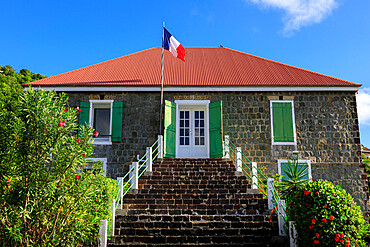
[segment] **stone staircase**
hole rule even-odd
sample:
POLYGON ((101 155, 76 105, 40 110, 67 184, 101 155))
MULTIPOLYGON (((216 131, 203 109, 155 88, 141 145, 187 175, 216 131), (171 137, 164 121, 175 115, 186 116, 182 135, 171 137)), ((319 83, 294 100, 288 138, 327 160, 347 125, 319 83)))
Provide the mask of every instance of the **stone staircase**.
POLYGON ((267 209, 267 201, 258 191, 252 191, 248 179, 240 174, 236 176, 234 164, 230 161, 219 159, 162 159, 153 163, 153 173, 143 175, 139 181, 139 188, 138 193, 129 193, 124 198, 124 207, 116 213, 115 237, 110 240, 108 246, 224 246, 228 245, 235 246, 286 246, 276 241, 278 233, 276 217, 270 222, 271 217, 267 209))

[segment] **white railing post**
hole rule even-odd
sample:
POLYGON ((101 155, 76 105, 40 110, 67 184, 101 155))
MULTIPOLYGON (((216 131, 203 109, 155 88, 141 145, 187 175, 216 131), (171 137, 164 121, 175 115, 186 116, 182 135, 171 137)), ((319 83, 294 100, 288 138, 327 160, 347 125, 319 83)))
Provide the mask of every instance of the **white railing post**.
POLYGON ((133 184, 132 189, 133 189, 137 190, 138 188, 138 171, 139 173, 138 164, 140 163, 136 162, 133 162, 132 165, 134 166, 134 170, 133 174, 132 183, 133 184))
POLYGON ((118 185, 119 183, 118 199, 117 204, 118 202, 118 209, 122 209, 123 201, 123 186, 124 180, 123 182, 123 177, 117 177, 118 185))
POLYGON ((147 147, 146 152, 147 150, 147 159, 146 164, 147 170, 145 171, 152 172, 152 147, 147 147))
POLYGON ((223 158, 228 159, 230 158, 230 154, 229 143, 229 136, 227 135, 225 135, 225 138, 223 143, 224 145, 224 154, 223 158))
POLYGON ((296 247, 297 245, 297 241, 296 243, 297 237, 297 233, 295 225, 295 221, 289 221, 289 235, 290 243, 290 247, 296 247))
POLYGON ((242 155, 241 148, 239 147, 237 147, 236 152, 236 171, 238 172, 242 172, 242 155))
POLYGON ((274 209, 273 203, 274 197, 273 195, 274 191, 273 187, 274 181, 274 179, 272 178, 268 178, 267 181, 267 185, 268 201, 268 209, 270 210, 274 209))
POLYGON ((112 229, 111 236, 114 236, 115 222, 115 208, 116 202, 115 204, 115 199, 113 199, 112 202, 112 212, 110 213, 112 213, 111 217, 112 215, 111 227, 112 229))
POLYGON ((285 221, 286 217, 285 206, 285 200, 278 200, 278 216, 279 234, 281 236, 286 236, 286 226, 287 228, 285 221))
POLYGON ((158 154, 158 158, 163 158, 163 136, 161 135, 159 135, 158 138, 159 139, 158 142, 159 147, 158 148, 159 153, 158 154))
POLYGON ((257 174, 258 176, 257 171, 257 164, 256 162, 252 162, 251 178, 251 184, 252 182, 251 188, 254 189, 258 189, 258 181, 257 174))
POLYGON ((107 247, 107 227, 108 223, 107 220, 100 220, 101 224, 99 232, 99 241, 98 246, 101 247, 107 247))

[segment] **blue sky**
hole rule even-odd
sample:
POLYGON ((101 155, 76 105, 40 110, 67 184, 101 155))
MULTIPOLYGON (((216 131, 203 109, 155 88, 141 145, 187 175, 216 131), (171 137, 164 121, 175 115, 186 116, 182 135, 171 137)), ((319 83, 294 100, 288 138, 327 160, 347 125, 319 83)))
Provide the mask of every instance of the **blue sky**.
POLYGON ((212 47, 220 45, 277 61, 362 84, 358 99, 360 123, 361 142, 370 148, 370 0, 234 0, 222 1, 218 0, 170 1, 94 1, 71 0, 59 1, 19 1, 15 0, 2 2, 0 12, 0 65, 10 65, 18 71, 23 68, 27 68, 34 72, 50 76, 118 57, 149 48, 161 45, 162 24, 163 20, 167 28, 183 46, 201 46, 212 47))

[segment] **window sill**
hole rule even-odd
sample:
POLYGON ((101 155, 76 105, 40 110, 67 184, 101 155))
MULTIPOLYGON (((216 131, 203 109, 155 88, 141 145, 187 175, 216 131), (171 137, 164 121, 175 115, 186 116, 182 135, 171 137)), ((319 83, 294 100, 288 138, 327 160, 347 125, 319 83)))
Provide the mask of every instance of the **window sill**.
POLYGON ((97 139, 93 140, 93 145, 112 145, 112 142, 111 141, 101 140, 95 140, 97 139))
POLYGON ((295 142, 273 142, 272 145, 297 145, 297 143, 295 142))

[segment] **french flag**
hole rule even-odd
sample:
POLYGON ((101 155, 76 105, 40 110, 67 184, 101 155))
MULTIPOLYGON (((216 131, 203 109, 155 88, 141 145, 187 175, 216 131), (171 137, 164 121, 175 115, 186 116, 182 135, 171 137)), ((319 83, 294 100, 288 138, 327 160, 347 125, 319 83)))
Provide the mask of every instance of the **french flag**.
POLYGON ((163 27, 164 28, 163 47, 165 49, 170 51, 173 55, 173 56, 178 58, 185 62, 185 60, 184 58, 186 53, 184 47, 169 33, 167 29, 163 27))

